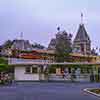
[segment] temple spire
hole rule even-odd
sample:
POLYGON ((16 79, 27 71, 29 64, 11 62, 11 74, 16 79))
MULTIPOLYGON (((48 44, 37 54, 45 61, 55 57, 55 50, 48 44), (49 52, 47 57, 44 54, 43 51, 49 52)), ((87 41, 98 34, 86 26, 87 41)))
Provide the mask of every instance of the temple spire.
POLYGON ((20 34, 20 38, 22 41, 23 37, 23 32, 21 32, 20 34))
POLYGON ((81 26, 83 23, 83 13, 81 13, 81 26))

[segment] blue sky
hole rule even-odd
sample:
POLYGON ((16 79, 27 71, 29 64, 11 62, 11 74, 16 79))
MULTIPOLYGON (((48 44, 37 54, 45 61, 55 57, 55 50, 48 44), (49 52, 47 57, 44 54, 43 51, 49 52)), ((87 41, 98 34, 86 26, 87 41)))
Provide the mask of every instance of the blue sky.
POLYGON ((5 40, 9 39, 13 39, 20 38, 20 32, 23 32, 24 34, 24 39, 28 39, 32 42, 37 42, 47 46, 50 41, 51 38, 54 38, 57 31, 56 29, 58 25, 59 26, 61 27, 61 30, 65 30, 69 33, 71 33, 73 34, 73 38, 75 37, 78 27, 80 23, 80 15, 82 11, 84 15, 83 21, 85 25, 87 31, 91 39, 92 43, 92 47, 96 47, 96 46, 100 47, 100 38, 99 40, 100 34, 100 10, 100 0, 0 0, 0 44, 2 44, 5 40))

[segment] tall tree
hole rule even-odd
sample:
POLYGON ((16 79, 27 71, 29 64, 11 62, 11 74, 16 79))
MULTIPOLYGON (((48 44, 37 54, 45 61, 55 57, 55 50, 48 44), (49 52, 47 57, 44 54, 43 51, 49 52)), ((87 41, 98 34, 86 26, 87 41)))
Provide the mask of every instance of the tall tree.
POLYGON ((11 47, 13 43, 11 40, 7 40, 3 45, 4 48, 11 48, 11 47))
POLYGON ((71 34, 67 34, 67 32, 65 31, 61 32, 58 32, 56 35, 56 44, 55 48, 56 58, 56 62, 62 62, 70 60, 68 59, 69 55, 72 51, 72 44, 71 40, 72 36, 71 34))

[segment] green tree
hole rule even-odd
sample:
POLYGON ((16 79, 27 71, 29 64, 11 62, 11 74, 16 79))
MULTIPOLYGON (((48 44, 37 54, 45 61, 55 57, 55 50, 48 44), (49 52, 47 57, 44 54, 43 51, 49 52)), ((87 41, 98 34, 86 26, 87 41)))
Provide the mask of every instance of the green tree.
POLYGON ((9 70, 9 68, 7 64, 0 64, 0 72, 5 72, 9 70))
POLYGON ((43 49, 46 48, 42 45, 37 43, 33 44, 32 45, 33 48, 43 49))
POLYGON ((95 51, 97 50, 93 48, 91 51, 91 54, 93 55, 97 55, 99 54, 95 51))
POLYGON ((65 31, 61 32, 58 32, 56 36, 56 43, 55 50, 56 58, 56 62, 60 62, 69 61, 68 56, 69 58, 69 55, 72 51, 72 44, 71 40, 72 36, 71 34, 67 34, 67 32, 65 31))
POLYGON ((5 58, 1 57, 0 58, 0 64, 8 64, 8 62, 5 58))
POLYGON ((8 62, 5 58, 1 57, 0 58, 0 72, 2 72, 7 71, 9 67, 8 66, 8 62))
POLYGON ((11 40, 7 40, 3 45, 4 48, 11 48, 11 47, 13 43, 11 40))

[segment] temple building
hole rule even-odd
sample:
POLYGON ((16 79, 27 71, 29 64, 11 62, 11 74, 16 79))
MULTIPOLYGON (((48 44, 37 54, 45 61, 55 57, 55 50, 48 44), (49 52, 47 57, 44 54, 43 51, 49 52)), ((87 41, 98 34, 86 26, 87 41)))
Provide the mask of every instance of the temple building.
MULTIPOLYGON (((57 28, 58 31, 56 35, 55 34, 55 38, 52 38, 49 44, 47 49, 50 50, 55 50, 56 49, 56 45, 61 37, 63 37, 63 39, 67 40, 71 40, 72 36, 73 35, 69 34, 64 30, 65 31, 60 31, 60 29, 58 30, 57 28)), ((67 45, 66 43, 65 45, 67 45)))
POLYGON ((13 49, 24 50, 32 50, 33 48, 29 41, 27 40, 23 40, 19 39, 21 40, 15 39, 17 40, 13 40, 13 43, 11 48, 13 49))
MULTIPOLYGON (((20 52, 16 58, 10 58, 8 61, 11 67, 12 66, 14 69, 14 80, 17 81, 55 81, 53 80, 60 81, 69 81, 74 82, 72 81, 79 82, 88 82, 92 81, 90 77, 94 75, 94 81, 100 82, 100 77, 99 79, 98 75, 100 75, 100 56, 94 55, 92 55, 91 48, 91 42, 90 37, 89 37, 82 20, 83 20, 83 14, 81 14, 81 23, 78 30, 75 38, 72 44, 71 44, 73 51, 74 52, 71 52, 69 57, 69 61, 59 62, 58 63, 55 59, 56 52, 55 54, 56 44, 57 44, 60 37, 61 35, 65 41, 67 39, 71 40, 72 36, 73 35, 69 34, 65 31, 60 31, 60 30, 59 26, 57 29, 58 31, 55 37, 56 38, 51 39, 50 44, 49 44, 47 49, 37 49, 31 50, 31 47, 32 46, 29 42, 29 41, 18 40, 14 40, 13 46, 12 46, 15 50, 16 48, 19 49, 24 50, 24 52, 20 52), (30 50, 30 51, 27 52, 27 50, 30 50), (66 78, 65 76, 66 74, 66 78), (96 77, 97 74, 97 78, 96 77)), ((63 45, 67 45, 65 42, 63 45)), ((61 38, 60 42, 62 40, 61 38)), ((95 51, 96 50, 92 51, 95 52, 95 51)))

